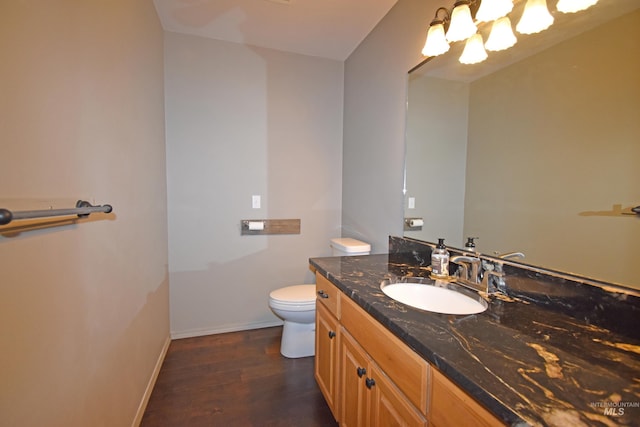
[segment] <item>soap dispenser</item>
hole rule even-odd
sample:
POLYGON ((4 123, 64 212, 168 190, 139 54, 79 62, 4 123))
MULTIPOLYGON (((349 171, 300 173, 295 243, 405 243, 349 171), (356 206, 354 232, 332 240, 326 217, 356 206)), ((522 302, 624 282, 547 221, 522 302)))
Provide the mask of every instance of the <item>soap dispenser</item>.
POLYGON ((449 278, 449 253, 444 243, 445 238, 438 238, 438 244, 434 250, 432 251, 431 260, 432 276, 435 278, 449 278))
POLYGON ((476 246, 474 240, 479 238, 477 237, 468 237, 464 249, 467 251, 476 253, 476 246))

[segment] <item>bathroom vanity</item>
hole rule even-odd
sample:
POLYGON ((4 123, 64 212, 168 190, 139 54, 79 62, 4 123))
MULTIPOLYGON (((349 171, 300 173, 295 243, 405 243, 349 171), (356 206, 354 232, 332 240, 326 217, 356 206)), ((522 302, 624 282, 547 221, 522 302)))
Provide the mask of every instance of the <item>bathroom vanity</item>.
POLYGON ((428 250, 405 239, 390 238, 390 254, 352 257, 313 258, 309 262, 317 277, 316 354, 316 379, 334 415, 342 426, 369 425, 491 426, 500 425, 634 425, 640 417, 640 337, 634 326, 640 312, 637 294, 604 289, 565 279, 549 279, 541 273, 519 273, 505 265, 506 282, 519 288, 489 297, 489 307, 485 312, 468 316, 439 314, 415 309, 390 299, 379 288, 383 280, 395 277, 428 275, 428 250), (554 293, 536 296, 544 286, 551 286, 554 293), (591 303, 602 306, 594 309, 591 303))
POLYGON ((429 425, 451 425, 462 426, 473 420, 473 426, 500 426, 502 422, 479 405, 475 401, 375 320, 320 273, 316 271, 318 299, 316 323, 316 358, 315 376, 336 419, 344 426, 388 426, 395 425, 426 426, 429 419, 429 425))

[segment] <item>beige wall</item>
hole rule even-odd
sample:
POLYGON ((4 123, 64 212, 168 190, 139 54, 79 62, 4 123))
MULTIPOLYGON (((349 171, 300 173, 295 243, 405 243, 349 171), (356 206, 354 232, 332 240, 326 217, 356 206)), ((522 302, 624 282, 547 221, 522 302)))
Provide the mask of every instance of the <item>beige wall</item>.
POLYGON ((468 121, 469 84, 426 76, 414 73, 409 78, 406 142, 406 183, 405 216, 423 218, 424 226, 419 231, 405 231, 405 236, 437 243, 437 238, 445 238, 448 246, 463 247, 464 204, 465 196, 465 175, 467 140, 467 127, 459 125, 468 121), (408 200, 411 197, 415 198, 415 208, 408 209, 408 200))
POLYGON ((400 236, 403 232, 403 190, 407 79, 408 71, 424 59, 420 53, 425 41, 426 29, 435 11, 443 2, 436 0, 399 0, 396 4, 350 56, 345 63, 344 144, 342 218, 343 235, 370 241, 374 252, 383 253, 388 251, 388 235, 400 236))
POLYGON ((465 234, 481 236, 480 247, 503 252, 516 250, 525 252, 527 262, 638 287, 640 282, 635 263, 639 257, 635 248, 640 240, 640 218, 636 215, 584 215, 589 212, 607 212, 617 203, 624 208, 639 205, 640 108, 640 10, 576 37, 475 82, 471 86, 466 198, 465 203, 465 234))
POLYGON ((3 177, 0 189, 0 207, 16 210, 39 208, 67 208, 81 197, 98 204, 112 203, 115 213, 72 224, 0 232, 0 426, 131 426, 169 334, 163 87, 162 31, 151 1, 53 1, 41 2, 3 2, 0 9, 0 167, 3 177))
POLYGON ((169 230, 171 297, 171 329, 173 337, 180 337, 260 327, 282 323, 268 308, 269 291, 285 286, 315 282, 308 268, 308 257, 331 255, 329 239, 340 235, 342 140, 343 62, 167 32, 165 36, 169 230), (301 231, 295 235, 242 236, 240 232, 241 219, 301 219, 301 231), (261 195, 261 209, 252 209, 252 195, 261 195))

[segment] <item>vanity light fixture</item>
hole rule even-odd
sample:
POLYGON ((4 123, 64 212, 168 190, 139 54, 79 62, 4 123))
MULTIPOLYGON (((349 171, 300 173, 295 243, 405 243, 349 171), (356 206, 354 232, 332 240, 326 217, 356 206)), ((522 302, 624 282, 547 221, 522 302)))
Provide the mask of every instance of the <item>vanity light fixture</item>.
MULTIPOLYGON (((499 51, 507 49, 517 43, 508 14, 514 9, 514 0, 457 0, 451 10, 444 7, 438 8, 434 18, 430 23, 422 52, 424 56, 433 57, 446 53, 450 48, 450 43, 466 40, 465 47, 459 61, 464 64, 472 64, 484 61, 487 57, 487 51, 499 51), (477 22, 493 22, 486 44, 483 43, 483 37, 479 32, 471 12, 476 13, 475 18, 477 22)), ((524 10, 515 30, 522 34, 531 34, 540 32, 551 26, 554 20, 547 7, 547 0, 526 0, 524 10)), ((558 0, 557 8, 563 12, 582 10, 595 4, 599 0, 558 0)))
POLYGON ((487 22, 494 21, 500 18, 505 16, 512 11, 513 7, 513 0, 482 0, 479 8, 476 14, 476 20, 479 22, 487 22))
POLYGON ((550 27, 554 20, 547 7, 546 0, 527 0, 524 11, 521 18, 516 27, 517 31, 522 34, 531 34, 540 32, 550 27))
POLYGON ((476 25, 473 21, 470 8, 471 0, 458 0, 454 5, 453 11, 451 13, 451 19, 449 28, 446 34, 446 38, 448 42, 462 41, 474 35, 477 31, 476 25))
POLYGON ((466 41, 465 47, 458 61, 464 64, 473 64, 481 62, 485 60, 488 56, 485 50, 482 35, 479 33, 477 33, 472 36, 466 41))
POLYGON ((485 48, 490 51, 498 51, 507 49, 513 46, 517 41, 512 29, 511 22, 508 16, 505 16, 498 19, 494 22, 490 33, 486 43, 485 44, 485 48))
POLYGON ((445 25, 449 22, 450 16, 448 11, 445 7, 441 7, 437 10, 434 18, 430 24, 422 54, 426 56, 432 57, 440 55, 448 51, 450 47, 445 35, 445 25), (444 15, 441 19, 438 15, 444 11, 444 15))
POLYGON ((596 4, 599 0, 559 0, 556 6, 557 10, 564 13, 573 13, 584 10, 596 4))

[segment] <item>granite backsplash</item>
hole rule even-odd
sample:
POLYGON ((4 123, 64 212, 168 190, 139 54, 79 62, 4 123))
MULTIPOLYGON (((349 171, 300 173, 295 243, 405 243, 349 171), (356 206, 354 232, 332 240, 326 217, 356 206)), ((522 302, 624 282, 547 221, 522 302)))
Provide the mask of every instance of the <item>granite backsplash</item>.
MULTIPOLYGON (((637 322, 640 317, 640 291, 583 277, 484 255, 474 254, 449 247, 450 255, 473 255, 492 263, 501 263, 505 275, 503 292, 510 297, 542 306, 549 310, 556 311, 575 318, 581 323, 603 328, 636 339, 640 339, 640 330, 637 326, 637 322)), ((410 272, 399 271, 398 275, 404 274, 426 276, 430 273, 427 268, 430 264, 431 252, 435 244, 409 238, 389 236, 389 260, 392 264, 395 256, 400 266, 409 259, 417 267, 410 272)), ((451 270, 455 273, 456 266, 452 263, 451 270)))

